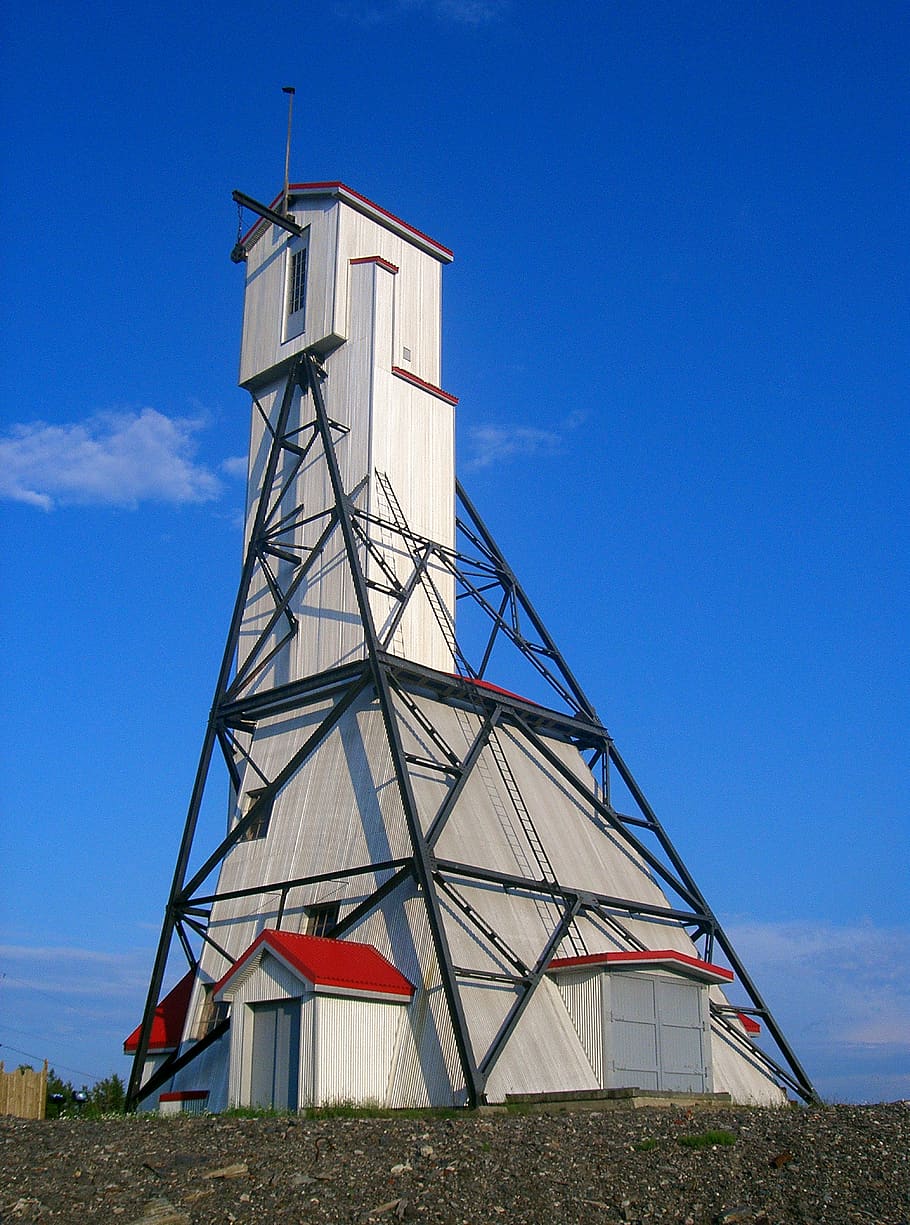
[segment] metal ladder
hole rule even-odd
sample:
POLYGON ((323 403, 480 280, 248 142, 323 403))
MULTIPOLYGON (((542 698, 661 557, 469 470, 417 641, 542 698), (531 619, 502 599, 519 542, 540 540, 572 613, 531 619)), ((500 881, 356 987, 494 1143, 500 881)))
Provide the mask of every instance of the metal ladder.
MULTIPOLYGON (((387 474, 376 469, 375 474, 377 486, 385 501, 391 521, 402 539, 407 530, 407 524, 401 507, 387 474)), ((380 531, 382 538, 376 543, 386 555, 388 564, 394 571, 395 549, 395 533, 381 524, 380 531)), ((403 630, 403 619, 399 619, 389 645, 391 654, 405 658, 405 646, 403 630)))
MULTIPOLYGON (((540 877, 550 883, 557 883, 557 877, 550 859, 537 831, 494 727, 489 743, 491 752, 522 830, 529 846, 540 877)), ((572 950, 572 956, 584 956, 588 951, 574 920, 569 927, 566 937, 572 950)), ((538 899, 537 906, 543 917, 546 912, 547 922, 552 918, 546 910, 546 904, 538 899)), ((492 795, 496 788, 490 785, 493 781, 491 776, 488 788, 492 795)))
MULTIPOLYGON (((473 671, 458 644, 455 632, 454 618, 443 602, 442 598, 429 572, 425 570, 421 577, 420 586, 425 595, 443 638, 452 656, 454 665, 462 669, 465 675, 473 675, 473 671)), ((391 519, 403 540, 407 539, 410 529, 399 502, 387 474, 376 469, 377 484, 382 491, 390 513, 391 519)))
MULTIPOLYGON (((503 833, 519 868, 527 877, 537 877, 551 883, 557 883, 556 874, 535 826, 494 728, 491 733, 488 744, 510 803, 505 805, 493 772, 483 753, 477 759, 476 768, 483 781, 503 833), (519 828, 526 841, 522 843, 519 828), (530 849, 531 857, 527 855, 526 846, 530 849)), ((427 582, 421 582, 432 611, 448 648, 465 675, 473 675, 473 671, 458 646, 453 619, 430 576, 426 575, 427 582)), ((376 480, 388 506, 392 521, 404 539, 410 529, 387 474, 376 469, 376 480)), ((573 920, 566 937, 574 956, 585 956, 587 950, 577 925, 573 920)), ((535 903, 546 930, 552 925, 552 905, 537 897, 535 903)), ((468 744, 475 734, 464 710, 456 705, 455 710, 468 744)), ((476 713, 482 717, 479 705, 476 713)))

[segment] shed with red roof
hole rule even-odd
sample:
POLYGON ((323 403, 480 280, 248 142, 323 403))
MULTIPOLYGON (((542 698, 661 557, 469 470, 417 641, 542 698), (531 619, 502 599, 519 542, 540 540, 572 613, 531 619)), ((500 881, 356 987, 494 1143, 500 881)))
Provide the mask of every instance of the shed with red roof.
POLYGON ((411 983, 371 945, 266 928, 214 986, 213 1000, 231 1005, 229 1099, 233 1104, 295 1110, 306 1105, 327 1105, 343 1101, 384 1101, 398 1035, 415 990, 411 983))

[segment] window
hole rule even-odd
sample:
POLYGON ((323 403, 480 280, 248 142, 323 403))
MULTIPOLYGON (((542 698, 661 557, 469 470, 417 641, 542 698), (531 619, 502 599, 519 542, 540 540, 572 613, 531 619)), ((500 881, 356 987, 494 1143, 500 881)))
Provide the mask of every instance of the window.
POLYGON ((227 1017, 228 1006, 226 1002, 215 1003, 213 997, 214 984, 203 985, 204 997, 200 1011, 196 1039, 200 1040, 208 1035, 222 1021, 227 1017))
POLYGON ((339 921, 340 902, 329 902, 306 907, 307 922, 304 934, 318 936, 327 936, 339 921))
POLYGON ((306 248, 301 248, 291 253, 288 291, 288 316, 293 315, 304 309, 307 252, 306 248))
POLYGON ((305 326, 306 287, 308 254, 308 244, 303 240, 295 240, 290 243, 288 247, 286 293, 286 340, 303 333, 305 326))
MULTIPOLYGON (((251 841, 265 838, 267 833, 274 803, 274 795, 261 805, 255 818, 247 828, 242 837, 242 841, 251 841)), ((253 806, 264 793, 265 787, 246 792, 247 802, 245 806, 244 816, 248 814, 253 806)))

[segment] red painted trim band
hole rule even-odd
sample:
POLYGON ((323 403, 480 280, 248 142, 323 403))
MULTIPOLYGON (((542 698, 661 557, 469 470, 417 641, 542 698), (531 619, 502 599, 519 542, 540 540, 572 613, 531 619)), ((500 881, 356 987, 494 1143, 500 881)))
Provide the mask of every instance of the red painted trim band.
POLYGON ((386 260, 379 256, 363 257, 353 258, 348 261, 352 265, 356 265, 373 263, 396 275, 399 271, 399 267, 386 260))
MULTIPOLYGON (((341 182, 336 182, 290 184, 288 188, 289 195, 293 193, 315 195, 323 194, 334 195, 343 200, 347 197, 349 203, 356 207, 355 202, 387 219, 396 226, 411 234, 434 249, 434 253, 449 263, 454 257, 454 252, 428 235, 341 182)), ((256 236, 260 226, 264 229, 270 224, 264 218, 254 223, 242 240, 244 246, 256 236)), ((284 197, 283 190, 272 202, 270 207, 274 210, 284 197)))
POLYGON ((598 953, 578 957, 556 958, 550 962, 549 969, 567 968, 587 965, 610 964, 674 963, 731 983, 735 978, 732 971, 675 950, 644 950, 598 953))
POLYGON ((537 705, 537 703, 532 703, 531 700, 483 679, 474 677, 466 677, 456 673, 449 673, 448 675, 457 680, 463 683, 468 684, 530 704, 537 705))
POLYGON ((197 1101, 206 1100, 209 1095, 209 1090, 189 1090, 185 1091, 176 1091, 163 1093, 159 1095, 159 1102, 188 1101, 197 1101))
POLYGON ((761 1032, 761 1025, 751 1017, 741 1012, 736 1014, 738 1019, 747 1033, 756 1034, 761 1032))
MULTIPOLYGON (((315 192, 323 190, 339 193, 344 192, 355 199, 426 242, 431 244, 450 259, 454 259, 454 253, 442 244, 360 193, 341 182, 289 184, 288 193, 310 191, 315 192)), ((283 192, 276 199, 276 203, 281 200, 283 192)))
POLYGON ((419 388, 428 392, 447 403, 453 406, 458 404, 458 397, 454 396, 438 387, 429 383, 408 371, 393 365, 391 369, 392 374, 419 388))

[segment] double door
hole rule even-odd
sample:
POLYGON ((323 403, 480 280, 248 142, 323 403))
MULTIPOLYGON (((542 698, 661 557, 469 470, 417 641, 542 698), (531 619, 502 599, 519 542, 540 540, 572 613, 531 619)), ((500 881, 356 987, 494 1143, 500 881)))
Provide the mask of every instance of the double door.
POLYGON ((677 1092, 711 1092, 708 1050, 706 987, 668 977, 615 973, 610 976, 611 1012, 610 1036, 614 1085, 677 1092))

